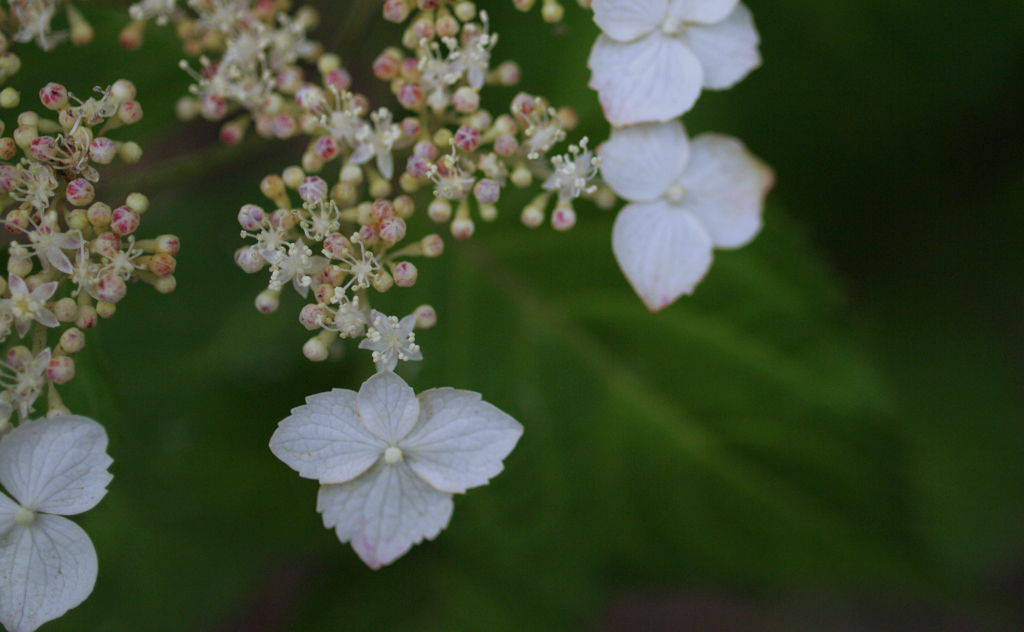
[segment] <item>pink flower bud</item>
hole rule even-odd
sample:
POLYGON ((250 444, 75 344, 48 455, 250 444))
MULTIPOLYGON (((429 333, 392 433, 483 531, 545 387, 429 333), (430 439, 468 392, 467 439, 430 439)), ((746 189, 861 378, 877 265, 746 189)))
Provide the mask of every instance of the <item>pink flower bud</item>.
POLYGON ((415 265, 410 262, 403 261, 397 264, 393 270, 393 276, 395 284, 401 287, 410 287, 415 284, 418 275, 418 271, 415 265))
POLYGON ((202 117, 210 121, 217 121, 223 119, 227 111, 227 105, 224 99, 213 95, 207 95, 202 101, 200 107, 200 113, 202 117))
POLYGON ((45 85, 40 91, 40 99, 43 105, 48 109, 54 111, 58 111, 68 106, 68 96, 66 88, 60 84, 51 82, 45 85))
POLYGON ((279 292, 267 289, 261 292, 257 297, 255 302, 257 310, 262 313, 267 314, 272 313, 278 309, 279 305, 279 292))
POLYGON ((406 219, 412 216, 415 210, 415 204, 411 197, 407 195, 400 195, 394 199, 393 205, 394 205, 396 216, 406 219))
POLYGON ((494 145, 494 149, 497 154, 504 157, 509 157, 515 154, 518 150, 519 144, 515 137, 507 134, 502 134, 495 138, 494 145))
POLYGON ((108 164, 112 162, 117 153, 117 148, 115 143, 110 139, 103 137, 98 137, 91 141, 89 155, 92 160, 100 164, 108 164))
POLYGON ((403 219, 396 217, 390 217, 381 222, 379 231, 380 237, 384 242, 393 244, 402 240, 406 234, 406 224, 403 219))
POLYGON ((219 138, 221 142, 227 145, 233 145, 237 144, 243 140, 247 126, 246 119, 237 119, 228 122, 223 125, 219 131, 219 138))
POLYGON ((147 269, 157 277, 167 277, 173 274, 176 268, 176 260, 172 255, 161 253, 153 256, 147 264, 147 269))
POLYGON ((62 356, 51 359, 47 368, 47 376, 54 384, 65 384, 75 377, 75 364, 72 358, 66 356, 62 356))
POLYGON ((325 162, 331 160, 337 156, 339 152, 339 147, 337 142, 333 137, 327 136, 322 136, 315 142, 313 151, 319 159, 325 162))
POLYGON ((18 178, 18 173, 15 167, 8 165, 0 165, 0 191, 9 192, 13 187, 18 178))
POLYGON ((422 305, 413 310, 413 314, 416 315, 416 322, 415 327, 418 329, 429 329, 436 325, 437 319, 437 315, 435 309, 429 305, 422 305))
POLYGON ((474 187, 474 195, 480 204, 494 204, 498 201, 500 194, 500 187, 496 181, 485 178, 478 181, 474 187))
POLYGON ((451 222, 450 227, 453 236, 457 239, 462 240, 469 239, 473 234, 475 230, 475 225, 472 219, 458 217, 451 222))
POLYGON ((512 86, 518 83, 521 78, 521 70, 518 64, 512 61, 507 61, 502 63, 496 68, 495 73, 498 83, 504 86, 512 86))
POLYGON ((431 141, 419 141, 414 147, 413 151, 415 155, 423 157, 431 161, 436 160, 438 153, 438 149, 431 141))
POLYGON ((295 100, 298 105, 303 108, 312 110, 318 108, 323 102, 323 92, 321 88, 311 83, 300 86, 295 92, 295 100))
POLYGON ((236 264, 246 273, 251 274, 258 272, 263 268, 265 261, 254 246, 248 246, 237 249, 234 256, 236 264))
POLYGON ((115 304, 125 297, 127 289, 125 282, 120 276, 109 274, 100 278, 97 282, 95 289, 95 295, 98 300, 109 303, 115 304))
POLYGON ((130 100, 121 104, 117 113, 118 119, 123 123, 127 125, 133 124, 141 120, 143 113, 141 106, 137 101, 130 100))
MULTIPOLYGON (((414 56, 403 59, 401 64, 399 74, 403 78, 411 80, 418 80, 422 75, 419 69, 418 59, 414 56)), ((425 22, 429 29, 429 37, 425 37, 428 40, 432 39, 434 35, 433 24, 430 20, 422 20, 419 22, 425 22)), ((415 33, 418 23, 412 25, 415 33)), ((424 36, 417 34, 417 39, 423 39, 424 36)))
POLYGON ((308 330, 312 331, 321 328, 322 324, 326 321, 326 317, 324 309, 320 305, 314 304, 306 304, 300 312, 299 320, 302 325, 308 330))
POLYGON ((115 233, 122 236, 128 235, 134 232, 138 228, 140 220, 139 214, 134 210, 126 205, 118 208, 112 212, 110 226, 111 230, 115 233))
POLYGON ((255 231, 260 229, 266 218, 265 210, 253 204, 246 204, 240 210, 238 216, 238 221, 243 229, 249 231, 255 231))
POLYGON ((180 248, 180 240, 174 235, 168 235, 157 236, 155 248, 156 253, 165 253, 176 257, 180 248))
POLYGON ((480 145, 480 130, 469 126, 464 125, 459 128, 454 136, 455 146, 462 151, 469 152, 474 150, 480 145))
POLYGON ((437 8, 440 4, 439 0, 417 0, 417 5, 419 9, 424 10, 432 10, 437 8))
POLYGON ((87 330, 95 327, 98 321, 98 312, 91 306, 84 306, 79 309, 78 316, 75 322, 78 329, 87 330))
POLYGON ((371 221, 379 224, 384 220, 395 216, 395 209, 393 204, 390 200, 384 199, 375 200, 371 208, 371 221))
POLYGON ((346 273, 343 269, 335 265, 331 265, 324 268, 317 277, 315 281, 318 288, 325 284, 333 288, 341 285, 346 273))
POLYGON ((78 306, 74 298, 66 297, 55 302, 51 309, 58 321, 63 323, 72 322, 77 318, 78 306))
POLYGON ((379 232, 377 227, 372 224, 365 224, 359 229, 359 234, 364 244, 373 246, 379 242, 379 232))
POLYGON ((426 97, 425 92, 420 83, 413 81, 409 81, 400 85, 397 95, 398 102, 406 109, 415 111, 421 109, 425 103, 426 97))
POLYGON ((406 172, 415 179, 425 179, 429 173, 432 163, 429 159, 414 154, 409 157, 406 167, 406 172))
POLYGON ((18 149, 17 145, 12 137, 4 137, 0 139, 0 160, 12 160, 16 154, 18 149))
POLYGON ((275 83, 278 90, 285 94, 295 94, 298 89, 303 85, 304 77, 302 70, 295 66, 287 66, 280 71, 275 78, 275 83))
POLYGON ((121 240, 118 235, 112 232, 104 232, 96 237, 91 244, 94 251, 108 258, 112 258, 118 254, 121 250, 121 240))
POLYGON ((111 87, 110 96, 111 100, 116 103, 123 103, 129 100, 135 99, 136 93, 136 86, 130 81, 125 79, 121 79, 116 81, 111 87))
POLYGON ((559 206, 553 213, 551 219, 551 224, 556 230, 563 231, 567 231, 573 227, 576 223, 576 215, 572 208, 559 206))
POLYGON ((351 242, 346 237, 339 233, 332 233, 323 241, 323 251, 326 256, 335 259, 341 259, 353 253, 351 242))
POLYGON ((409 4, 404 0, 386 0, 383 7, 383 16, 385 20, 398 24, 404 22, 409 15, 411 8, 409 4))
POLYGON ((33 357, 27 347, 21 346, 16 346, 7 351, 7 361, 8 366, 16 371, 24 370, 26 361, 33 359, 33 357))
POLYGON ((328 184, 321 178, 317 176, 310 176, 302 179, 301 183, 298 188, 300 197, 307 203, 312 203, 327 200, 328 184))
POLYGON ((289 114, 278 114, 272 118, 272 131, 275 137, 279 139, 286 139, 291 137, 297 132, 297 124, 295 118, 289 114))
POLYGON ((383 81, 387 81, 392 79, 397 76, 402 59, 401 54, 393 49, 388 49, 374 60, 372 67, 374 75, 379 79, 383 81))
POLYGON ((435 21, 435 28, 438 36, 442 38, 449 37, 455 37, 459 32, 461 26, 457 19, 450 15, 444 15, 435 21))
POLYGON ((400 129, 401 133, 404 138, 410 140, 419 136, 423 129, 420 120, 414 117, 407 117, 400 122, 400 129))
POLYGON ((62 334, 59 341, 59 347, 66 353, 71 354, 79 352, 84 348, 85 340, 84 332, 75 327, 71 327, 62 334))
POLYGON ((480 102, 479 93, 471 87, 465 86, 456 91, 453 96, 452 102, 454 107, 458 112, 465 113, 472 113, 478 109, 480 102))
POLYGON ((528 117, 533 114, 536 106, 534 97, 526 93, 519 93, 513 100, 510 108, 513 115, 528 117))
POLYGON ((452 212, 451 204, 446 199, 440 198, 435 198, 429 205, 427 210, 429 218, 435 222, 441 223, 449 220, 451 216, 452 212))
POLYGON ((93 185, 84 179, 80 178, 68 183, 66 190, 66 198, 73 206, 84 206, 91 203, 95 196, 95 191, 93 185))
POLYGON ((41 136, 32 140, 30 144, 30 153, 35 160, 43 162, 48 162, 54 158, 56 153, 56 142, 54 138, 49 136, 41 136))
POLYGON ((440 235, 435 233, 423 237, 420 241, 420 245, 424 256, 431 258, 440 256, 444 250, 444 242, 440 235))
POLYGON ((324 85, 328 88, 333 88, 339 92, 347 90, 352 86, 352 78, 349 72, 344 68, 337 68, 327 73, 324 77, 324 85))

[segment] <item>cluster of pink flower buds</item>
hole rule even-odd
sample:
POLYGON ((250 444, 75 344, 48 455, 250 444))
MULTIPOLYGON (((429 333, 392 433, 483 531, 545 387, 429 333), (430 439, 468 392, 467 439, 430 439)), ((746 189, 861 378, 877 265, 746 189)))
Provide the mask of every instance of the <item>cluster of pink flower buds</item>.
POLYGON ((171 235, 136 241, 136 232, 150 203, 144 194, 132 193, 115 208, 95 199, 99 173, 94 165, 105 165, 117 158, 129 163, 139 160, 142 151, 136 143, 112 140, 107 132, 137 122, 143 115, 132 82, 122 80, 82 102, 57 83, 46 84, 39 92, 41 104, 56 114, 56 121, 26 110, 19 115, 11 136, 3 136, 4 126, 0 123, 0 205, 4 227, 11 237, 6 279, 0 280, 0 342, 31 333, 31 346, 13 346, 0 366, 0 419, 17 410, 22 418, 28 417, 44 388, 48 388, 48 414, 67 413, 55 388, 75 376, 72 355, 84 346, 84 331, 96 326, 99 319, 113 317, 117 304, 124 298, 129 284, 142 280, 163 294, 174 290, 178 239, 171 235), (66 325, 55 346, 49 342, 50 333, 57 333, 66 325))

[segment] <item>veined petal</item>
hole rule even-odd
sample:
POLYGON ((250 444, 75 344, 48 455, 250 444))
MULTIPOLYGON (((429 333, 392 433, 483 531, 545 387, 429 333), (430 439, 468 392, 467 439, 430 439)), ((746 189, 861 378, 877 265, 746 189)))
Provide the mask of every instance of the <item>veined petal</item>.
POLYGON ((0 492, 0 542, 3 542, 5 536, 15 525, 14 513, 20 506, 6 495, 0 492))
POLYGON ((681 206, 699 218, 710 234, 716 247, 732 248, 744 245, 756 235, 762 224, 761 218, 765 196, 774 183, 774 175, 771 169, 748 151, 738 139, 716 134, 705 134, 693 139, 691 159, 687 170, 680 182, 687 190, 681 206))
POLYGON ((57 281, 53 281, 41 284, 31 291, 32 298, 38 301, 43 302, 50 299, 55 292, 58 286, 57 281))
POLYGON ((36 313, 35 320, 46 327, 51 328, 59 326, 59 322, 51 310, 46 308, 40 308, 36 313))
POLYGON ((675 301, 681 294, 690 293, 707 272, 712 260, 712 240, 705 229, 694 215, 664 200, 651 203, 627 205, 618 215, 613 230, 613 251, 625 275, 649 309, 656 312, 675 301))
POLYGON ((24 293, 29 293, 27 286, 22 278, 12 273, 9 276, 8 282, 9 286, 13 292, 24 293))
POLYGON ((73 274, 74 270, 70 260, 62 250, 57 249, 49 254, 46 260, 57 269, 62 272, 69 275, 73 274))
POLYGON ((607 184, 621 197, 634 202, 653 201, 663 196, 666 192, 684 173, 689 157, 689 143, 683 126, 677 119, 666 123, 648 123, 613 130, 610 139, 598 148, 598 154, 602 159, 601 174, 607 184))
POLYGON ((425 539, 434 539, 449 522, 453 508, 452 495, 436 490, 414 474, 406 461, 390 466, 379 460, 369 471, 351 481, 338 485, 323 485, 318 494, 317 511, 322 513, 325 527, 334 528, 341 543, 351 541, 354 550, 367 565, 374 569, 390 563, 407 552, 411 547, 425 539))
POLYGON ((437 490, 463 494, 467 489, 483 485, 503 470, 502 460, 512 451, 523 432, 522 424, 489 403, 481 401, 481 394, 449 388, 427 390, 420 394, 420 419, 415 427, 400 444, 407 462, 414 472, 437 490))
POLYGON ((594 21, 604 33, 613 39, 622 42, 634 40, 661 27, 668 14, 670 0, 593 0, 591 7, 594 13, 594 21))
POLYGON ((671 0, 669 14, 673 17, 682 22, 697 24, 713 24, 726 18, 737 4, 739 0, 671 0))
POLYGON ((760 40, 750 10, 744 4, 737 4, 732 13, 724 21, 705 26, 695 26, 687 30, 683 35, 683 40, 698 58, 703 69, 703 86, 712 89, 726 89, 733 86, 762 63, 758 48, 760 40))
POLYGON ((414 392, 399 376, 387 370, 378 373, 367 380, 361 387, 357 397, 358 410, 363 422, 369 431, 390 445, 395 445, 406 436, 415 424, 419 415, 419 404, 414 392))
POLYGON ((63 517, 37 513, 31 525, 14 527, 0 543, 0 621, 11 632, 31 632, 44 623, 59 617, 82 602, 92 592, 97 575, 98 563, 94 547, 88 536, 78 525, 63 517))
POLYGON ((588 61, 592 74, 589 86, 597 91, 607 120, 617 127, 652 121, 668 121, 691 109, 700 93, 703 80, 703 72, 697 58, 678 37, 665 36, 660 30, 630 43, 620 43, 603 34, 597 38, 588 61))
POLYGON ((365 426, 358 413, 356 392, 347 390, 335 390, 306 397, 306 405, 293 409, 291 415, 281 422, 269 442, 272 453, 303 477, 318 480, 323 484, 343 483, 363 473, 378 460, 387 446, 385 442, 371 433, 365 426))
POLYGON ((106 453, 108 438, 103 426, 90 419, 74 415, 63 415, 56 417, 24 422, 0 441, 0 482, 21 505, 35 511, 64 515, 78 514, 95 506, 106 493, 106 487, 113 478, 106 470, 113 461, 106 453))

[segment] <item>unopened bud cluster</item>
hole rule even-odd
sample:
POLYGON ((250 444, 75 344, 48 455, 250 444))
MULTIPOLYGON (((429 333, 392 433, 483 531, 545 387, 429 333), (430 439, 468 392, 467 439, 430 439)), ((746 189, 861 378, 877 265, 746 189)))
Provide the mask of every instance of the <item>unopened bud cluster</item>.
POLYGON ((141 150, 136 143, 113 140, 106 135, 110 130, 137 122, 143 116, 132 82, 121 80, 82 102, 59 84, 49 83, 38 93, 43 106, 57 115, 55 120, 26 110, 17 117, 17 127, 6 137, 7 128, 0 121, 0 206, 4 227, 12 236, 5 276, 0 281, 0 341, 17 340, 0 361, 0 420, 4 420, 16 409, 23 420, 30 415, 37 398, 48 388, 48 414, 67 413, 55 388, 75 377, 73 355, 84 346, 84 332, 96 326, 99 319, 112 317, 129 284, 142 280, 163 294, 173 291, 178 239, 170 234, 136 242, 136 232, 150 201, 138 192, 112 205, 95 199, 99 174, 94 165, 105 165, 118 158, 125 162, 139 161, 141 150))

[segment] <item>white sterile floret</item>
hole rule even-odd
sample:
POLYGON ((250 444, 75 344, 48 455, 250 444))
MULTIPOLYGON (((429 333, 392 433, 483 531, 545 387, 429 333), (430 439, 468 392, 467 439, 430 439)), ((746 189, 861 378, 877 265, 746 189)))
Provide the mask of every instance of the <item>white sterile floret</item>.
POLYGON ((615 126, 631 125, 639 122, 668 121, 691 109, 703 88, 724 89, 734 85, 760 64, 759 39, 750 11, 736 0, 593 0, 594 19, 603 32, 595 43, 587 64, 593 73, 589 85, 598 92, 607 119, 615 126))
POLYGON ((416 397, 412 388, 394 373, 387 371, 375 374, 356 392, 338 389, 308 397, 306 405, 293 409, 292 414, 280 423, 269 444, 273 453, 302 476, 321 482, 317 506, 326 528, 334 528, 341 542, 351 542, 354 550, 374 570, 395 560, 424 539, 433 539, 448 524, 453 508, 453 495, 484 484, 503 470, 502 460, 512 451, 523 431, 522 424, 482 399, 478 393, 447 388, 427 390, 416 397))
POLYGON ((735 248, 750 242, 760 229, 764 197, 775 181, 770 168, 748 152, 739 140, 716 134, 704 134, 689 142, 680 121, 639 125, 613 131, 610 140, 599 148, 603 179, 618 195, 632 202, 619 213, 613 229, 613 250, 623 272, 649 309, 657 311, 673 302, 682 294, 691 292, 711 265, 712 247, 735 248))
POLYGON ((416 315, 412 314, 401 319, 372 310, 370 321, 371 326, 366 333, 366 338, 360 343, 359 348, 371 350, 373 359, 378 371, 390 371, 394 369, 399 361, 422 360, 420 348, 415 342, 415 335, 413 331, 416 321, 416 315))
POLYGON ((10 496, 0 494, 0 622, 10 631, 30 632, 81 603, 93 591, 98 569, 96 552, 88 536, 80 527, 63 516, 79 514, 92 508, 101 500, 112 477, 107 470, 113 460, 106 454, 107 436, 102 426, 91 419, 73 415, 24 422, 0 441, 0 481, 10 496))

